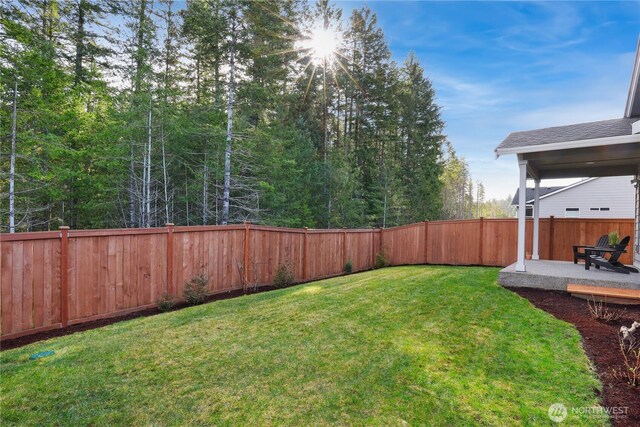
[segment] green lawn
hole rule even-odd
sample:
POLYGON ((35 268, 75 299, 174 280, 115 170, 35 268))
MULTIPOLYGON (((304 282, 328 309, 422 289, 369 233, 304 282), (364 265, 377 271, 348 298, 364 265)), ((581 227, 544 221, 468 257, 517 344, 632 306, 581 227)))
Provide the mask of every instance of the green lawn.
MULTIPOLYGON (((594 390, 601 388, 581 347, 579 334, 572 326, 536 309, 527 301, 496 285, 497 269, 419 266, 390 268, 311 283, 297 287, 212 303, 171 313, 133 320, 1 353, 1 424, 40 425, 317 425, 340 424, 371 425, 552 425, 547 415, 548 406, 558 401, 570 408, 599 405, 594 390), (51 349, 57 354, 35 361, 27 360, 30 354, 51 349)), ((603 425, 608 421, 570 413, 566 425, 603 425)))

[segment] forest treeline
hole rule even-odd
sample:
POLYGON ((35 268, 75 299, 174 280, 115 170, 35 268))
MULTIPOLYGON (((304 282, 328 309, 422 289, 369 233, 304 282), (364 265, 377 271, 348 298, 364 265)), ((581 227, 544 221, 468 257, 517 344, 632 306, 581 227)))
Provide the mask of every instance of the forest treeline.
POLYGON ((1 192, 0 228, 4 231, 46 230, 69 224, 72 228, 151 227, 171 222, 179 225, 220 224, 244 221, 291 227, 349 227, 390 226, 430 219, 466 218, 482 214, 483 187, 471 181, 468 166, 447 141, 434 88, 417 58, 411 54, 401 63, 395 63, 374 12, 365 7, 351 11, 349 16, 326 0, 315 3, 293 0, 193 0, 182 2, 167 0, 15 0, 0 6, 1 192), (335 37, 335 52, 318 53, 317 30, 335 37))

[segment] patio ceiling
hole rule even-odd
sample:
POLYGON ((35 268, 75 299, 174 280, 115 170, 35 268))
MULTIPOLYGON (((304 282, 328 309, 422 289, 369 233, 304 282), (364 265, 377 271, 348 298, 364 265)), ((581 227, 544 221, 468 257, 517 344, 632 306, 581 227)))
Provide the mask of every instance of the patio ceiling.
POLYGON ((640 173, 640 135, 638 135, 638 142, 552 150, 520 153, 519 158, 527 161, 528 174, 533 178, 542 179, 590 177, 635 175, 640 173))

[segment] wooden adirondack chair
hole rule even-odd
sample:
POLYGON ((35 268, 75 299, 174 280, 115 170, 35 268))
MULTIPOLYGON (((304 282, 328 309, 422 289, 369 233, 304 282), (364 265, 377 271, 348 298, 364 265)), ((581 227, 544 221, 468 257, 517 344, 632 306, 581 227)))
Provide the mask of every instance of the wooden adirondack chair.
POLYGON ((607 258, 605 253, 592 253, 589 262, 598 268, 603 267, 616 272, 624 274, 629 274, 631 270, 618 261, 623 252, 628 245, 630 240, 630 236, 625 236, 615 247, 616 251, 609 252, 609 257, 607 258))
MULTIPOLYGON (((636 267, 626 265, 619 261, 619 259, 623 252, 616 253, 610 255, 612 256, 608 259, 609 263, 617 267, 626 269, 630 272, 634 273, 638 273, 640 272, 636 267), (613 256, 617 254, 617 256, 613 256)), ((629 244, 630 240, 630 236, 626 236, 620 243, 625 243, 621 249, 624 250, 627 245, 629 244)))
MULTIPOLYGON (((584 251, 580 251, 580 249, 595 247, 609 247, 609 238, 607 234, 603 234, 596 242, 595 245, 591 246, 587 245, 573 245, 573 258, 574 264, 578 264, 578 260, 586 260, 586 254, 584 251)), ((601 256, 602 256, 602 253, 597 253, 601 256)))

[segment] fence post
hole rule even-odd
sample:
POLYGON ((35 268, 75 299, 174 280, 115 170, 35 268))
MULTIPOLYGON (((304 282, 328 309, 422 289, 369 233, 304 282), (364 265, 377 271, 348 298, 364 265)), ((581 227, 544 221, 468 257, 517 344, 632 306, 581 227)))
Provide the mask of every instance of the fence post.
POLYGON ((549 219, 550 219, 549 230, 549 260, 553 260, 554 258, 553 254, 554 250, 553 251, 554 243, 554 217, 552 214, 549 219))
POLYGON ((174 290, 173 287, 173 278, 174 256, 174 246, 173 242, 174 238, 173 234, 174 230, 174 223, 166 223, 167 231, 167 244, 166 261, 167 265, 166 269, 167 275, 166 281, 167 285, 167 290, 166 290, 169 295, 173 295, 174 290))
POLYGON ((243 291, 246 292, 246 287, 248 280, 248 275, 249 253, 249 241, 250 227, 250 223, 245 220, 244 223, 245 227, 244 238, 244 249, 243 266, 242 271, 243 269, 243 291))
POLYGON ((60 257, 61 271, 60 296, 60 315, 61 327, 64 328, 68 325, 69 310, 68 279, 68 238, 69 226, 61 226, 59 227, 61 234, 61 259, 60 257))
POLYGON ((425 232, 424 233, 424 250, 425 264, 429 264, 428 250, 429 246, 428 242, 429 228, 429 222, 430 221, 426 220, 424 222, 423 220, 425 232))
POLYGON ((304 227, 303 246, 303 265, 302 280, 305 281, 307 280, 307 257, 308 251, 307 246, 308 238, 307 240, 308 231, 308 227, 304 227))
POLYGON ((478 241, 479 259, 479 265, 483 265, 483 238, 484 218, 480 216, 479 223, 479 237, 478 241))

